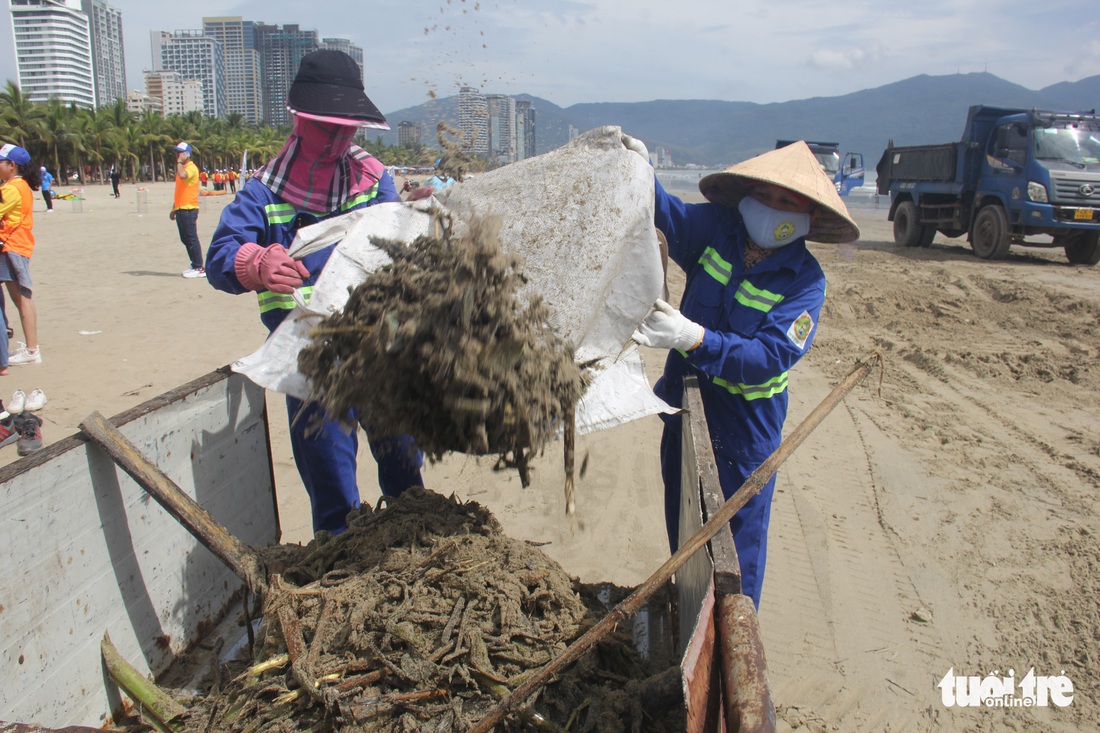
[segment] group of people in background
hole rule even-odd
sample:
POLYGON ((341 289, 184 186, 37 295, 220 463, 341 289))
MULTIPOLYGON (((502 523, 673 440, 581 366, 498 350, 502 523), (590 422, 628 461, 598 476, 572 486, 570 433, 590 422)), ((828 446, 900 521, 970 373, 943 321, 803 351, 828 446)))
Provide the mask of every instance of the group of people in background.
POLYGON ((204 167, 199 174, 199 180, 203 189, 207 189, 208 184, 212 184, 213 188, 212 190, 217 192, 228 191, 230 193, 235 193, 237 189, 237 182, 241 177, 235 170, 231 169, 226 170, 216 169, 212 174, 204 167))

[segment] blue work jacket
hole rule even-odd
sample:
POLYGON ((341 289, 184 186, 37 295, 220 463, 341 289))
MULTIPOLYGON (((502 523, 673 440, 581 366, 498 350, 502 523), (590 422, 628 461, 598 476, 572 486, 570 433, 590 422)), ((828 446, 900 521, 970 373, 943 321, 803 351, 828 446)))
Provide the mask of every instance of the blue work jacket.
POLYGON ((680 309, 684 316, 706 328, 702 344, 690 352, 670 351, 663 375, 654 391, 672 406, 681 407, 684 375, 693 374, 700 378, 701 394, 716 456, 740 462, 765 459, 780 443, 788 405, 788 371, 809 349, 815 336, 826 289, 825 277, 817 260, 808 252, 804 238, 784 246, 750 269, 743 267, 747 233, 738 210, 714 203, 687 204, 666 192, 656 181, 655 223, 668 240, 670 258, 685 271, 687 278, 680 309))
MULTIPOLYGON (((273 244, 289 247, 298 229, 331 217, 378 203, 401 201, 390 174, 386 172, 374 187, 358 195, 339 210, 322 215, 297 210, 293 205, 284 201, 256 179, 250 179, 239 190, 234 201, 224 209, 207 253, 206 266, 207 279, 214 288, 235 294, 247 292, 235 275, 235 256, 243 243, 253 242, 263 247, 273 244)), ((261 320, 271 332, 296 304, 290 295, 264 291, 258 293, 261 320)), ((329 246, 306 256, 302 261, 311 274, 301 288, 307 302, 313 286, 336 245, 329 246)))

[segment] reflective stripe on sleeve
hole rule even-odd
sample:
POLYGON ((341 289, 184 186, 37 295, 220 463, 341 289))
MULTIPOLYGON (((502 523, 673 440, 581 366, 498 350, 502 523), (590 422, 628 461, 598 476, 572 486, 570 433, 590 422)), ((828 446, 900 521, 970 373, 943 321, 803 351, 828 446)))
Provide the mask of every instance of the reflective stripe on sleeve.
MULTIPOLYGON (((270 291, 257 292, 258 301, 261 314, 275 310, 292 310, 297 304, 291 294, 281 294, 270 291)), ((308 305, 313 288, 313 285, 301 287, 301 292, 304 300, 308 305)))
POLYGON ((747 279, 742 281, 733 298, 743 305, 767 313, 784 299, 783 295, 754 287, 747 279))
POLYGON ((370 201, 377 197, 378 193, 378 186, 376 183, 372 188, 357 195, 353 198, 341 205, 341 210, 346 211, 370 201))
POLYGON ((723 259, 713 247, 707 247, 698 261, 709 275, 723 285, 727 285, 732 275, 733 269, 732 265, 723 259))
POLYGON ((265 213, 268 225, 283 224, 288 224, 293 221, 296 211, 293 205, 285 203, 273 203, 265 206, 265 213))
POLYGON ((788 384, 788 372, 783 373, 763 384, 757 385, 749 385, 738 383, 730 383, 720 377, 715 377, 711 380, 715 385, 723 388, 735 395, 740 395, 747 400, 752 400, 764 398, 770 398, 785 391, 788 384))

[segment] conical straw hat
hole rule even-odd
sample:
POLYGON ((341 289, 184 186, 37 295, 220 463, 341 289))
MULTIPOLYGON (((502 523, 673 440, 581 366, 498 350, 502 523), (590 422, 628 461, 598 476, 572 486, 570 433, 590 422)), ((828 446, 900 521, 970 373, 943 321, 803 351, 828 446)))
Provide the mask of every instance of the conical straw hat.
POLYGON ((835 187, 806 143, 800 141, 766 153, 734 165, 723 172, 709 175, 699 181, 700 191, 709 201, 736 208, 754 182, 766 182, 786 188, 812 200, 817 205, 806 240, 836 243, 853 241, 859 238, 859 230, 835 187))

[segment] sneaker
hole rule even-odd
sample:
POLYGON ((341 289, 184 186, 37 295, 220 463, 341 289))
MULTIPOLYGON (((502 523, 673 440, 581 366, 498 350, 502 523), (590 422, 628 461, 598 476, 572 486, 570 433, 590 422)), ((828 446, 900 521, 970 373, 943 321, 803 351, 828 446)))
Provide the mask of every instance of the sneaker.
POLYGON ((42 420, 28 411, 15 418, 15 426, 19 434, 17 451, 20 456, 26 456, 33 452, 42 449, 43 443, 41 428, 42 420))
POLYGON ((25 346, 20 347, 9 354, 9 366, 14 365, 21 365, 42 363, 42 357, 39 349, 29 349, 25 346))
POLYGON ((41 390, 36 388, 25 398, 24 409, 32 412, 40 410, 47 404, 47 398, 41 390))
POLYGON ((8 404, 7 411, 13 415, 22 413, 25 409, 26 397, 25 393, 21 390, 16 390, 13 394, 8 404))
POLYGON ((20 434, 16 429, 14 423, 16 418, 5 412, 6 417, 0 420, 0 447, 8 445, 19 440, 20 434))
POLYGON ((181 274, 185 278, 205 278, 206 276, 205 269, 200 267, 201 268, 192 268, 185 271, 181 274))

